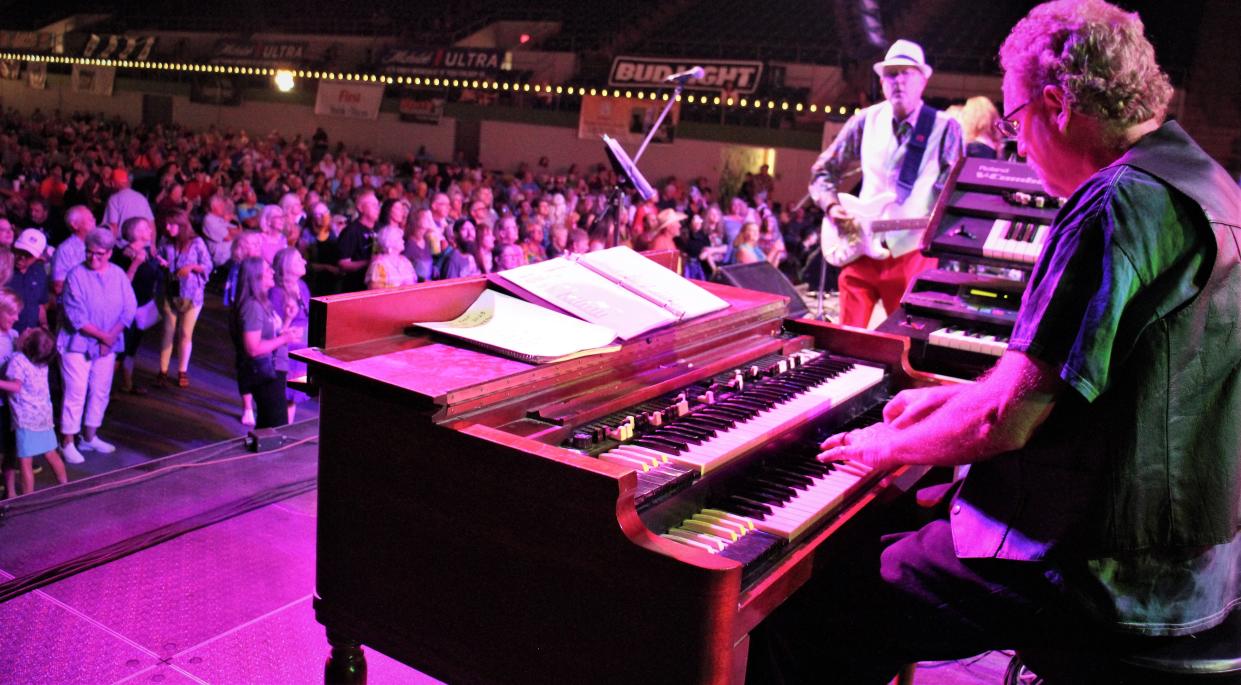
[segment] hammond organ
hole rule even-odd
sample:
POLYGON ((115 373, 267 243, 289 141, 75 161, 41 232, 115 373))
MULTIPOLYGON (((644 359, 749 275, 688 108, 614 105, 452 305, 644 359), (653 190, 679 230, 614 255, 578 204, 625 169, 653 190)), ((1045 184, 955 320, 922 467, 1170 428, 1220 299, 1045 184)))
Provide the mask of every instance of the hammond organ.
POLYGON ((427 335, 409 322, 453 319, 488 285, 484 277, 320 298, 312 303, 311 348, 301 352, 322 395, 315 611, 333 647, 328 680, 356 681, 363 670, 361 643, 450 683, 738 683, 744 678, 749 632, 810 577, 833 535, 914 483, 926 469, 905 468, 879 473, 851 463, 822 465, 814 459, 818 442, 830 432, 878 419, 884 400, 900 389, 944 382, 908 368, 903 338, 784 318, 785 298, 711 283, 704 286, 730 302, 730 308, 630 339, 618 352, 537 367, 427 335))

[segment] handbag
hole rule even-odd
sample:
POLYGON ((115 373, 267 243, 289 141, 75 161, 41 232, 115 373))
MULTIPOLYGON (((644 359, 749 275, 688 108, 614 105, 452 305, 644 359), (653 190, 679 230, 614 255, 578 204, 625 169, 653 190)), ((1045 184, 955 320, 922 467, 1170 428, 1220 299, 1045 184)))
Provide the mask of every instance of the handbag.
POLYGON ((140 330, 146 330, 159 323, 162 317, 154 299, 153 299, 136 308, 133 324, 140 330))
POLYGON ((267 354, 254 357, 241 353, 238 365, 238 384, 240 388, 245 389, 256 388, 276 379, 277 375, 272 354, 267 354))

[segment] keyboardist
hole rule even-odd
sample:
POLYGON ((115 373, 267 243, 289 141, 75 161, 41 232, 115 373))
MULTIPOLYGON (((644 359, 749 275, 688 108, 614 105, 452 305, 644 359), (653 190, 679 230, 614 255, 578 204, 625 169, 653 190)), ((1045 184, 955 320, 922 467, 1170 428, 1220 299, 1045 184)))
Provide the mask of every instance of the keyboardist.
POLYGON ((778 611, 752 643, 750 681, 885 683, 904 662, 962 658, 990 649, 1097 645, 1116 638, 1136 650, 1213 627, 1241 600, 1241 526, 1236 505, 1241 489, 1241 192, 1176 123, 1163 122, 1171 89, 1138 18, 1100 0, 1063 0, 1039 6, 1017 24, 1000 51, 1006 114, 1002 122, 1053 194, 1068 197, 1035 270, 1008 349, 990 375, 975 384, 903 392, 890 402, 880 423, 826 440, 820 459, 851 459, 880 467, 898 464, 974 465, 941 520, 883 540, 876 559, 858 565, 860 580, 845 587, 828 587, 816 579, 778 611))

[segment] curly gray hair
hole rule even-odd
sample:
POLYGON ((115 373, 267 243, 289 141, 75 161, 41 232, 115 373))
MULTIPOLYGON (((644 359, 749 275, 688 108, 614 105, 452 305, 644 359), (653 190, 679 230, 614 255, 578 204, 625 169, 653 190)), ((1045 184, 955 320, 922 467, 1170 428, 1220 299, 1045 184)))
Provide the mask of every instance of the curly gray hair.
POLYGON ((1007 77, 1012 77, 1033 96, 1047 85, 1057 85, 1063 89, 1073 110, 1097 118, 1114 131, 1148 120, 1164 118, 1173 90, 1168 78, 1156 62, 1153 46, 1144 35, 1144 27, 1136 13, 1129 13, 1103 0, 1056 0, 1035 7, 1012 30, 1000 49, 1000 60, 1007 77))

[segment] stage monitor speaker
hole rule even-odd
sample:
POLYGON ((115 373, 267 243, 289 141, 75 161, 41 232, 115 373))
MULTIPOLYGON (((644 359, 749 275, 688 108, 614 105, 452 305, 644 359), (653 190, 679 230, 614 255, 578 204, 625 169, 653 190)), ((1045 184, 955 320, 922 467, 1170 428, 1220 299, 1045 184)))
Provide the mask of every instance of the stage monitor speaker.
POLYGON ((789 297, 788 310, 788 317, 801 318, 807 314, 808 310, 800 294, 786 276, 767 261, 759 261, 746 264, 738 264, 721 267, 714 276, 712 280, 729 285, 789 297))

